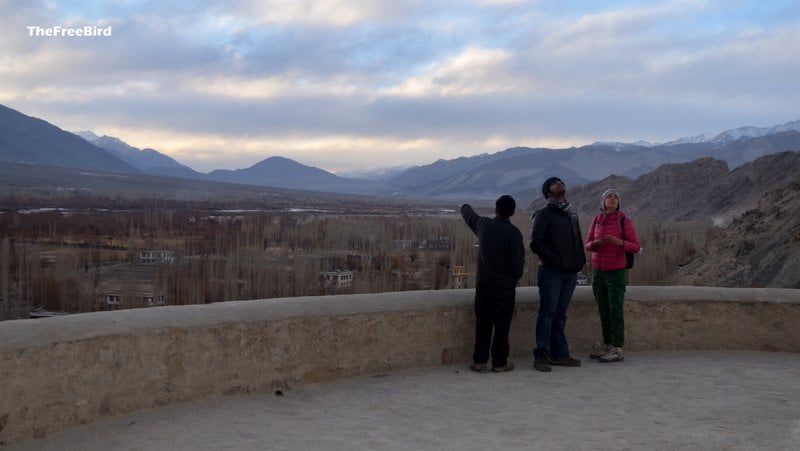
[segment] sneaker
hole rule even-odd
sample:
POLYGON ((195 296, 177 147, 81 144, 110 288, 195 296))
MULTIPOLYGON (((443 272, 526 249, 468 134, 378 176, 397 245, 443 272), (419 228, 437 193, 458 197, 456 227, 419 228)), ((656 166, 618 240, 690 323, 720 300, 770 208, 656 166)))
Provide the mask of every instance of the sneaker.
POLYGON ((513 370, 515 365, 511 362, 507 362, 506 366, 500 367, 494 367, 492 368, 492 372, 498 373, 503 372, 509 372, 513 370))
POLYGON ((605 343, 600 347, 601 348, 597 351, 589 354, 589 358, 592 359, 598 359, 603 356, 607 354, 613 350, 613 346, 611 344, 605 343))
POLYGON ((611 351, 602 357, 598 358, 598 361, 603 363, 614 362, 620 362, 624 360, 623 352, 621 347, 613 347, 611 351))
POLYGON ((487 370, 487 366, 485 363, 481 363, 473 362, 470 366, 469 368, 473 371, 478 372, 486 372, 487 370))
POLYGON ((534 361, 533 366, 536 370, 544 372, 550 372, 551 368, 549 360, 549 353, 547 349, 543 351, 534 351, 534 361))
POLYGON ((581 366, 581 361, 573 358, 569 356, 563 356, 555 358, 550 358, 549 363, 555 366, 563 366, 576 367, 581 366))

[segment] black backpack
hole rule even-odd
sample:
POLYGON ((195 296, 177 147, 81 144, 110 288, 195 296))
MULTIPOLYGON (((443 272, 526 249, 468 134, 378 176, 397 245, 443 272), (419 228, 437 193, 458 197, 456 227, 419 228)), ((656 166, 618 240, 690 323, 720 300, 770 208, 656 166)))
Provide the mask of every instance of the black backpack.
MULTIPOLYGON (((635 260, 634 259, 635 254, 631 252, 625 252, 626 258, 626 269, 630 269, 633 268, 635 260)), ((625 236, 624 221, 627 217, 621 214, 620 224, 622 232, 623 240, 625 236)))

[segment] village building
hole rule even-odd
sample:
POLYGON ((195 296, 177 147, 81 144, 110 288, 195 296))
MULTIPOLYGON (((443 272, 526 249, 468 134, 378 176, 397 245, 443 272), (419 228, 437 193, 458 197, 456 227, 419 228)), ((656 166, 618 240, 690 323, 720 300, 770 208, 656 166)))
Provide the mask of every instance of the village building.
POLYGON ((354 272, 347 270, 343 271, 338 269, 335 271, 326 271, 320 272, 320 276, 322 277, 325 288, 334 288, 339 289, 350 288, 352 285, 354 272))
POLYGON ((468 288, 468 278, 471 274, 464 271, 464 267, 460 265, 456 265, 451 268, 452 284, 452 289, 461 289, 468 288))
POLYGON ((140 250, 136 255, 135 262, 141 264, 170 264, 176 262, 176 253, 172 250, 140 250))
POLYGON ((134 264, 122 264, 101 268, 97 275, 98 282, 95 291, 96 300, 101 310, 112 310, 150 307, 167 305, 169 301, 167 288, 159 276, 160 265, 176 263, 177 259, 176 251, 168 250, 143 250, 134 254, 134 264))

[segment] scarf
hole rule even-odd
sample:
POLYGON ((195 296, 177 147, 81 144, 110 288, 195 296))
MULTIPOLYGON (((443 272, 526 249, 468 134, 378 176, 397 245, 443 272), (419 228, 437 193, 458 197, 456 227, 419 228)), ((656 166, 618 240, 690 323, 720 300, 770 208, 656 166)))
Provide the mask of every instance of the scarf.
POLYGON ((569 202, 560 202, 552 197, 548 199, 547 203, 555 206, 561 210, 567 215, 571 217, 574 216, 577 220, 577 215, 569 202))

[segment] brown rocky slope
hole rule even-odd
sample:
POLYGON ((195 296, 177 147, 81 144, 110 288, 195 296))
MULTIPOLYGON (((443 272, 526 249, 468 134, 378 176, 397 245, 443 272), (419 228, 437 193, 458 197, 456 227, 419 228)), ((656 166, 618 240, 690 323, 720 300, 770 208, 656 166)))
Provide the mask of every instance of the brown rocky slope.
POLYGON ((762 198, 757 207, 736 218, 724 231, 711 242, 706 250, 676 272, 674 283, 681 285, 699 285, 745 287, 769 287, 800 288, 800 213, 800 180, 770 192, 762 198))
MULTIPOLYGON (((726 162, 708 157, 687 163, 667 164, 634 180, 626 177, 612 175, 600 181, 576 187, 568 187, 568 199, 581 216, 592 216, 599 210, 601 193, 608 188, 614 188, 621 193, 623 210, 634 218, 644 218, 662 221, 708 221, 724 227, 735 217, 756 206, 765 193, 785 186, 792 181, 800 179, 800 152, 784 152, 764 156, 730 171, 726 162)), ((519 198, 533 199, 529 209, 538 209, 545 204, 539 191, 518 194, 519 198)))
MULTIPOLYGON (((591 217, 598 211, 601 192, 612 187, 621 192, 623 210, 636 220, 667 222, 700 221, 720 227, 702 251, 693 253, 691 260, 683 261, 680 268, 663 282, 682 285, 800 288, 800 180, 800 152, 784 152, 762 157, 730 172, 724 161, 706 158, 687 163, 665 165, 634 180, 618 176, 611 176, 601 181, 568 189, 568 198, 582 217, 591 217)), ((540 194, 531 207, 537 208, 545 204, 540 194)))

